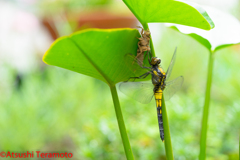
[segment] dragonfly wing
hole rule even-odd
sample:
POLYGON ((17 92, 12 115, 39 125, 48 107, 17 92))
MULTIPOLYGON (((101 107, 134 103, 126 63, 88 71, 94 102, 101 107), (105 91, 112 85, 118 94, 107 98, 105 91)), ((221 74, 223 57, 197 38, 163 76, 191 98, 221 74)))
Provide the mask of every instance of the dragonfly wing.
POLYGON ((148 66, 146 65, 137 58, 136 57, 135 55, 129 53, 130 54, 126 54, 124 57, 125 62, 126 64, 136 77, 144 74, 145 73, 149 71, 149 69, 145 68, 142 67, 144 66, 148 66))
POLYGON ((169 65, 168 69, 166 73, 166 80, 168 80, 171 75, 172 70, 176 59, 176 53, 177 47, 176 47, 171 61, 169 65))
POLYGON ((171 81, 167 82, 166 81, 166 86, 164 90, 164 98, 165 100, 169 100, 181 87, 183 83, 184 79, 182 76, 179 77, 171 81))
POLYGON ((152 83, 134 82, 122 82, 121 84, 120 82, 119 88, 121 92, 130 97, 141 103, 146 104, 150 102, 152 100, 154 92, 153 91, 154 86, 153 85, 152 83))

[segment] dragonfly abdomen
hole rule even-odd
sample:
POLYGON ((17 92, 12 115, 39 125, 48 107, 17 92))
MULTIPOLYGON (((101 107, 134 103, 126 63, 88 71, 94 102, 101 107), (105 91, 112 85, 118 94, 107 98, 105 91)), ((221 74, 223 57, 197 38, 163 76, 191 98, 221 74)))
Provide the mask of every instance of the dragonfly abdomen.
POLYGON ((154 92, 155 100, 156 100, 157 112, 159 126, 160 136, 161 140, 164 141, 164 130, 163 126, 162 113, 162 94, 163 94, 161 89, 160 87, 154 92))

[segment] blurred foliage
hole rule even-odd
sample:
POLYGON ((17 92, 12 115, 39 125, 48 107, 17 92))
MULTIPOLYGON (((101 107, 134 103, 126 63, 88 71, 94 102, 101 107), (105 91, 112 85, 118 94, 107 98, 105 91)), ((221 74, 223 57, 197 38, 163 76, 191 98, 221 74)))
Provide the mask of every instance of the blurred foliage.
MULTIPOLYGON (((110 91, 106 84, 101 81, 63 69, 51 66, 45 66, 44 70, 35 69, 33 73, 23 76, 22 86, 20 90, 14 89, 14 85, 9 85, 14 83, 14 72, 10 69, 6 69, 2 72, 0 84, 0 151, 19 151, 23 152, 40 150, 44 152, 65 151, 74 153, 74 159, 85 160, 96 159, 100 160, 113 159, 124 160, 125 156, 118 128, 112 101, 110 91)), ((199 145, 201 121, 206 79, 207 73, 208 51, 203 47, 191 38, 183 35, 171 29, 164 29, 163 39, 160 44, 154 44, 157 56, 161 58, 164 69, 168 66, 175 47, 178 47, 176 63, 173 70, 172 79, 183 74, 185 81, 183 87, 171 100, 166 103, 169 119, 172 141, 174 155, 176 160, 188 160, 197 159, 199 152, 199 145)), ((209 122, 209 129, 207 142, 208 146, 207 154, 208 160, 236 160, 238 156, 238 141, 240 121, 240 101, 239 97, 240 91, 240 78, 239 69, 240 53, 239 55, 240 46, 234 46, 229 48, 221 50, 216 54, 213 73, 213 83, 209 122)), ((154 101, 147 105, 143 105, 127 97, 119 92, 119 96, 125 122, 129 135, 135 158, 141 160, 163 160, 165 156, 164 146, 160 139, 159 134, 155 105, 154 101)))
POLYGON ((79 9, 82 9, 90 7, 100 7, 111 3, 113 1, 111 0, 69 0, 56 0, 52 1, 46 0, 41 0, 40 2, 39 0, 37 4, 40 9, 41 7, 41 12, 42 12, 46 15, 50 13, 54 14, 54 13, 58 14, 60 10, 61 11, 67 10, 70 11, 79 11, 79 9))

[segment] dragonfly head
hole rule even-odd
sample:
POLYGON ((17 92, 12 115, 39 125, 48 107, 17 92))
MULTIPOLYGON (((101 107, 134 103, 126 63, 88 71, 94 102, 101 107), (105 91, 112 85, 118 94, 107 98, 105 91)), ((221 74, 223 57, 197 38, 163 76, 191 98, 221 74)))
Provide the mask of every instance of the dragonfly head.
POLYGON ((151 61, 151 65, 159 65, 161 63, 161 59, 156 57, 152 57, 151 61))

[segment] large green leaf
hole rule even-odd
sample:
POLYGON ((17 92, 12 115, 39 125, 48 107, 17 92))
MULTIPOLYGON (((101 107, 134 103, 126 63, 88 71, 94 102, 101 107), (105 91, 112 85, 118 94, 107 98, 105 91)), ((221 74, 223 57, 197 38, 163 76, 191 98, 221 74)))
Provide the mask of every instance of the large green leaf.
POLYGON ((163 22, 180 24, 199 28, 207 30, 214 28, 214 24, 209 16, 205 10, 199 6, 195 4, 191 3, 188 2, 188 4, 183 2, 171 0, 123 0, 124 2, 128 7, 134 14, 142 24, 148 23, 159 22, 163 22))
POLYGON ((69 36, 65 36, 57 40, 52 44, 50 48, 45 54, 43 58, 43 61, 48 64, 53 65, 77 72, 83 74, 99 79, 105 82, 110 85, 113 85, 121 81, 124 81, 133 76, 127 65, 126 65, 124 61, 124 57, 127 53, 131 53, 136 55, 137 49, 137 45, 138 39, 135 37, 140 37, 138 30, 134 29, 111 29, 107 30, 99 29, 90 29, 78 32, 77 32, 69 36))
POLYGON ((205 7, 205 8, 213 20, 215 22, 216 26, 215 28, 209 31, 206 31, 191 27, 189 27, 178 25, 170 24, 172 28, 184 34, 186 34, 192 37, 204 46, 209 50, 214 52, 222 48, 232 45, 240 43, 240 22, 236 18, 231 15, 210 7, 205 7))

